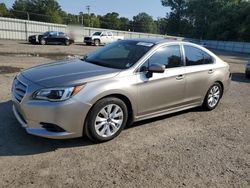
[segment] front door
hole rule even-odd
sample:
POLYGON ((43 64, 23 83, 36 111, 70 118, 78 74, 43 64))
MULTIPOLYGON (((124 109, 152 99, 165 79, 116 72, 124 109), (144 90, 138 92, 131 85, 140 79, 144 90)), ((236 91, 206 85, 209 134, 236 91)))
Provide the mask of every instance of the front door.
POLYGON ((137 74, 138 94, 138 116, 142 116, 144 115, 162 111, 169 109, 173 109, 177 108, 182 105, 184 100, 185 86, 186 81, 185 78, 185 68, 183 64, 180 47, 179 45, 173 45, 161 47, 147 60, 141 68, 141 72, 137 74), (145 68, 153 64, 160 64, 165 65, 166 69, 164 73, 153 73, 152 77, 147 77, 145 68))
POLYGON ((57 42, 58 32, 52 32, 48 35, 47 39, 47 43, 52 44, 58 43, 57 42))
POLYGON ((100 35, 100 40, 102 44, 107 44, 109 40, 107 32, 103 32, 101 36, 100 35))

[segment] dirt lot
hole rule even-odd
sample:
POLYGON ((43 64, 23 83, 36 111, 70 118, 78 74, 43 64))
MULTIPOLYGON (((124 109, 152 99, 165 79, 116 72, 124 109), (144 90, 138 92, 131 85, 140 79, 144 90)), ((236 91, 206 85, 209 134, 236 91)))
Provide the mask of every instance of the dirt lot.
POLYGON ((215 52, 230 64, 233 75, 231 87, 224 97, 217 109, 211 112, 205 112, 198 108, 137 123, 130 127, 125 129, 117 139, 103 144, 93 144, 85 138, 58 141, 39 138, 26 134, 15 119, 11 111, 10 92, 12 79, 21 69, 58 59, 85 54, 97 48, 89 47, 78 44, 70 46, 46 46, 30 45, 20 41, 6 41, 0 40, 0 174, 0 187, 122 187, 246 187, 250 187, 250 81, 244 78, 244 64, 250 56, 246 55, 221 52, 215 52))

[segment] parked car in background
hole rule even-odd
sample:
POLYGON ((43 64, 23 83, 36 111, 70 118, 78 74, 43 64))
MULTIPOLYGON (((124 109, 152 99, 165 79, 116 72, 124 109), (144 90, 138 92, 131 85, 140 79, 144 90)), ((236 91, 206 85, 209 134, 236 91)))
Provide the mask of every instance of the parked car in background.
POLYGON ((91 35, 93 36, 85 37, 84 38, 84 42, 86 45, 90 45, 94 44, 96 46, 108 44, 119 40, 123 40, 124 38, 124 36, 114 36, 113 33, 108 31, 109 32, 104 31, 102 32, 96 32, 91 35))
POLYGON ((248 63, 246 65, 245 73, 247 78, 250 78, 250 61, 248 61, 248 63))
POLYGON ((231 80, 231 74, 229 70, 229 65, 207 49, 195 44, 185 42, 171 41, 159 39, 136 39, 118 41, 106 46, 87 56, 83 59, 68 60, 39 66, 25 70, 16 76, 13 82, 12 93, 13 111, 17 119, 28 133, 39 136, 58 139, 81 137, 84 133, 91 139, 99 142, 108 141, 118 136, 125 126, 134 121, 138 121, 188 109, 200 106, 207 110, 212 110, 216 108, 221 98, 228 88, 231 80))
POLYGON ((53 31, 49 31, 39 35, 35 35, 29 36, 29 42, 33 44, 39 44, 43 45, 48 44, 60 44, 69 45, 73 43, 74 43, 74 39, 66 34, 62 32, 53 31))

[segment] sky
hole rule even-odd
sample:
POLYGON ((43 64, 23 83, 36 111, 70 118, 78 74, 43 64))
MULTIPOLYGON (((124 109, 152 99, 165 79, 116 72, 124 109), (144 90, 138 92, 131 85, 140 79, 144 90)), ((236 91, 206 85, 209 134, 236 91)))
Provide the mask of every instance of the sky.
MULTIPOLYGON (((166 13, 169 9, 167 7, 163 7, 161 4, 161 0, 58 0, 59 3, 64 11, 71 13, 77 14, 80 12, 87 12, 86 7, 88 5, 90 5, 90 12, 93 13, 100 15, 103 15, 109 12, 115 12, 119 13, 121 17, 126 17, 131 19, 136 15, 141 12, 145 12, 152 16, 155 20, 159 17, 165 17, 166 13)), ((7 6, 9 8, 11 7, 14 1, 15 0, 0 0, 0 2, 4 2, 7 6)))

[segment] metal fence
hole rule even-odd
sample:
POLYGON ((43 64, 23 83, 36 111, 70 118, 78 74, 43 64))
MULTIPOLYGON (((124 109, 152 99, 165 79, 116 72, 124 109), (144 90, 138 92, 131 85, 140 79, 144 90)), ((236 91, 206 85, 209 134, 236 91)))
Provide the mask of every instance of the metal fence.
MULTIPOLYGON (((67 25, 47 23, 42 22, 32 21, 17 19, 10 18, 0 17, 0 39, 8 39, 27 40, 29 35, 37 34, 42 33, 48 31, 60 31, 68 33, 74 33, 76 42, 83 42, 83 37, 88 36, 97 31, 102 31, 106 29, 77 26, 67 25)), ((175 37, 169 37, 174 38, 181 40, 190 40, 196 43, 205 45, 206 47, 221 50, 231 51, 235 52, 250 53, 250 43, 239 42, 219 41, 207 40, 187 39, 175 37)), ((134 32, 123 31, 113 30, 108 30, 113 32, 114 35, 123 36, 126 38, 162 38, 168 36, 162 35, 150 34, 134 32)))
POLYGON ((188 41, 205 46, 206 48, 219 50, 235 52, 246 53, 250 53, 250 43, 244 42, 225 41, 207 40, 191 39, 189 38, 184 38, 181 40, 188 41))
MULTIPOLYGON (((75 37, 75 41, 78 42, 83 42, 83 37, 88 36, 97 31, 102 31, 105 29, 98 28, 94 28, 78 26, 68 25, 56 24, 25 20, 17 19, 10 18, 0 17, 0 38, 3 39, 8 39, 27 40, 29 35, 38 34, 48 31, 59 31, 67 33, 73 33, 75 37)), ((161 38, 165 37, 164 35, 160 35, 143 33, 132 32, 113 30, 108 30, 113 32, 115 34, 113 35, 123 36, 126 38, 161 38)))
POLYGON ((246 53, 250 53, 250 43, 240 42, 223 41, 204 40, 200 41, 208 48, 212 48, 213 49, 229 51, 236 52, 246 53))

